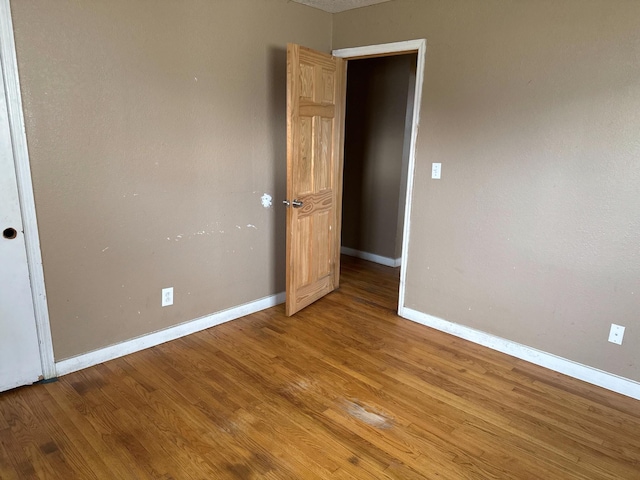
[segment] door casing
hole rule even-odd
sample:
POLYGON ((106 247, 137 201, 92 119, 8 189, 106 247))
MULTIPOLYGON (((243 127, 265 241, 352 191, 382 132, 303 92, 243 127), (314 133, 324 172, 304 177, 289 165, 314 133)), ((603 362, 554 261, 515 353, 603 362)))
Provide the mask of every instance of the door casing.
POLYGON ((415 163, 417 134, 419 126, 426 54, 426 38, 413 40, 333 50, 332 55, 336 57, 352 60, 413 53, 417 53, 417 60, 412 124, 409 154, 406 192, 400 273, 400 281, 398 301, 398 316, 404 316, 404 304, 406 284, 406 277, 410 228, 411 208, 413 193, 413 186, 415 163))

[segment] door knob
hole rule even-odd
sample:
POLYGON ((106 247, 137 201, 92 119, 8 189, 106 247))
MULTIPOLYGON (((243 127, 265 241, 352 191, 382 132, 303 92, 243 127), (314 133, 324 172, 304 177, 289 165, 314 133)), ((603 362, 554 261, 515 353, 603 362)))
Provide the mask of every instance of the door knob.
POLYGON ((283 200, 283 204, 287 207, 288 207, 292 204, 294 208, 299 208, 303 206, 303 202, 294 199, 291 203, 287 200, 283 200))
POLYGON ((11 228, 8 228, 4 229, 3 233, 3 237, 6 239, 12 239, 16 238, 17 234, 17 231, 13 228, 9 227, 11 228))

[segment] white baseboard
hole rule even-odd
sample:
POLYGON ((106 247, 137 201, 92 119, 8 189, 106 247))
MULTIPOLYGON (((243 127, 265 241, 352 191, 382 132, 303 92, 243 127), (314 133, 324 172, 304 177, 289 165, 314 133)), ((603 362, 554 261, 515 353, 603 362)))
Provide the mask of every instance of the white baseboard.
POLYGON ((61 376, 148 348, 233 320, 265 309, 283 303, 285 299, 285 292, 270 296, 193 320, 184 323, 100 349, 63 360, 55 364, 57 376, 61 376))
POLYGON ((341 253, 345 255, 360 258, 369 261, 387 266, 393 267, 397 267, 401 265, 401 258, 393 259, 394 258, 385 257, 371 253, 358 250, 343 246, 341 249, 341 253))
POLYGON ((530 347, 461 325, 450 322, 403 306, 398 313, 402 317, 415 322, 455 336, 549 369, 606 389, 640 400, 640 383, 629 379, 588 366, 530 347))

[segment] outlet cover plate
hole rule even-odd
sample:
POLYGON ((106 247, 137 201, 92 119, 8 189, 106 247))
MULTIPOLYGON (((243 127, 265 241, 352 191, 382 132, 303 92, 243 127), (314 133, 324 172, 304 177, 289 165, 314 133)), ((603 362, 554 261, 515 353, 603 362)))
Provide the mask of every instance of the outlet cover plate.
POLYGON ((162 291, 162 307, 173 305, 173 287, 169 287, 167 288, 163 288, 162 291))

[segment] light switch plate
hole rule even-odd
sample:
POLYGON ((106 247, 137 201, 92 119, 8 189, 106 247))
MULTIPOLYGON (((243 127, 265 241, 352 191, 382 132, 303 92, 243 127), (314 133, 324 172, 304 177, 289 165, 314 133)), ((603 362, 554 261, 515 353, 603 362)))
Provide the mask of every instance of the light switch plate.
POLYGON ((441 163, 432 163, 432 179, 440 179, 441 177, 441 163))

